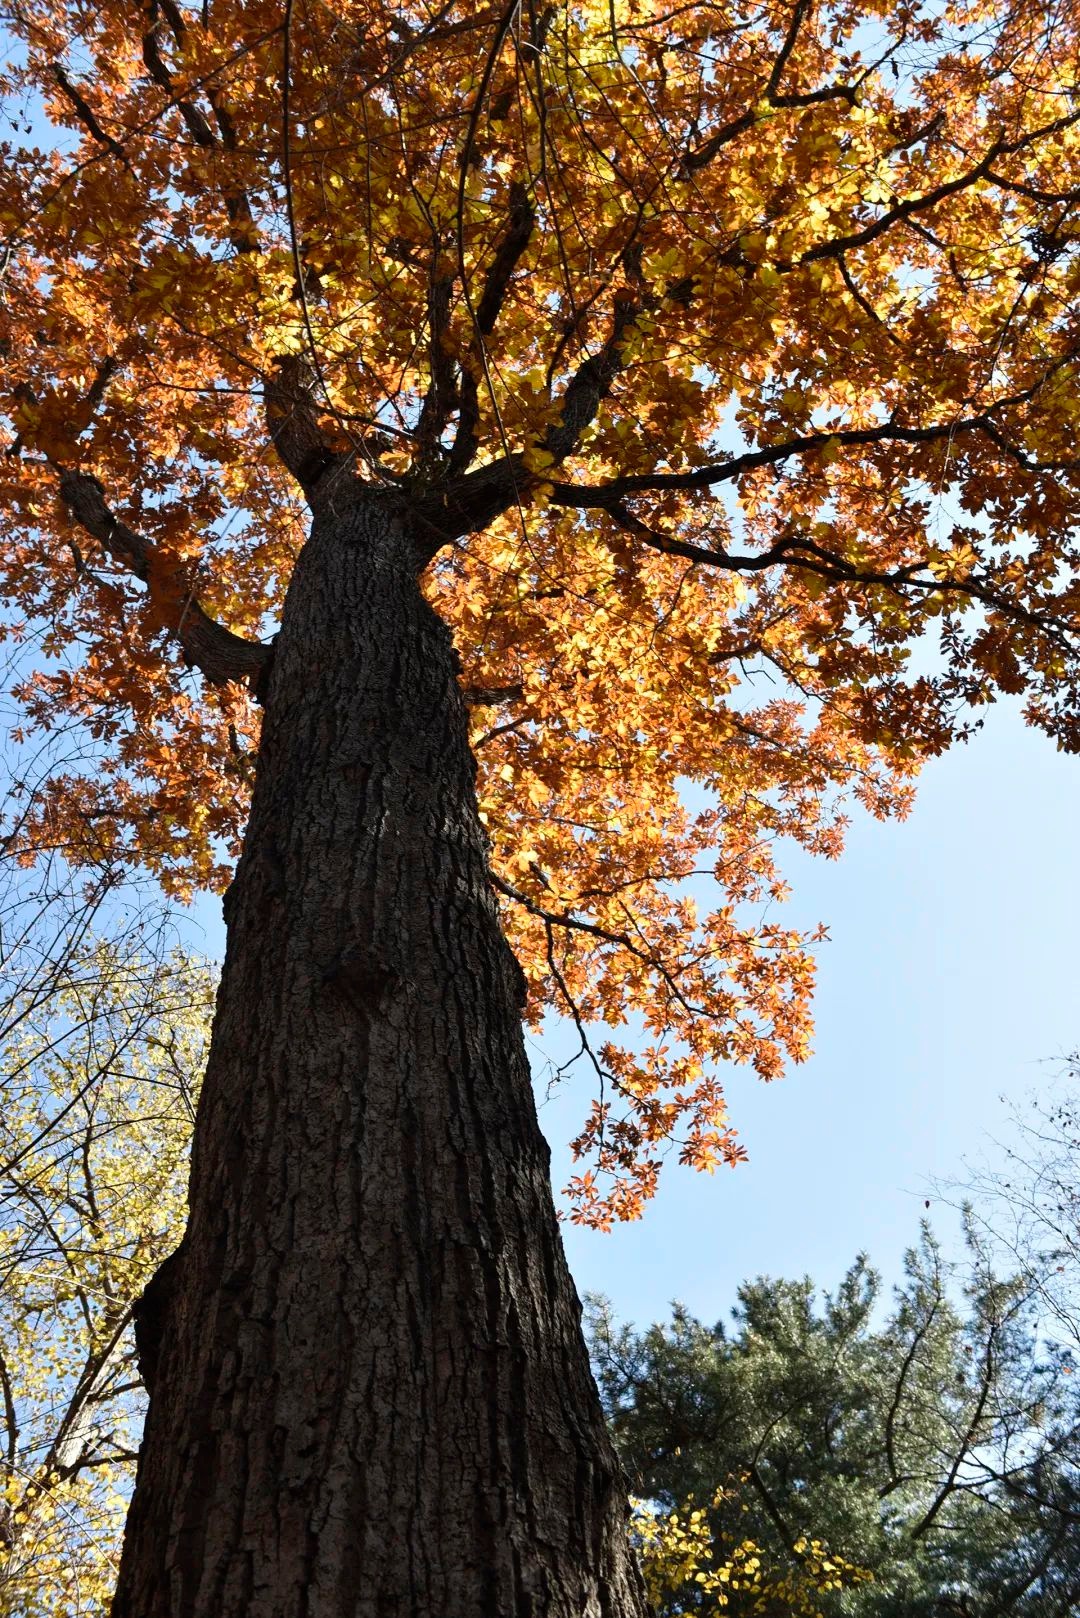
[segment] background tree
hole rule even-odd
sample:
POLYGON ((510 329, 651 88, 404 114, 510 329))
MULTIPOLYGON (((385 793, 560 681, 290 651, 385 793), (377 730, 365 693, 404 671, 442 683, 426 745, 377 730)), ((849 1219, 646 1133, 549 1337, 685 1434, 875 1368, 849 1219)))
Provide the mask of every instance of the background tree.
POLYGON ((0 1071, 3 1075, 0 1147, 0 1612, 7 1618, 56 1618, 107 1613, 115 1581, 121 1529, 128 1502, 144 1399, 131 1326, 134 1302, 182 1228, 184 1181, 198 1079, 205 1059, 214 981, 206 968, 165 947, 168 930, 145 913, 114 914, 107 943, 90 933, 84 883, 64 892, 54 865, 50 884, 33 892, 12 873, 3 908, 6 947, 0 972, 0 1071))
MULTIPOLYGON (((694 1508, 712 1539, 712 1562, 749 1538, 763 1567, 807 1578, 807 1599, 823 1612, 869 1615, 1066 1618, 1080 1599, 1080 1405, 1069 1358, 1048 1350, 1038 1336, 1037 1301, 1021 1282, 1005 1283, 990 1274, 973 1238, 961 1296, 927 1229, 907 1259, 907 1279, 883 1317, 877 1278, 861 1258, 818 1308, 812 1283, 759 1280, 741 1287, 733 1327, 705 1327, 683 1311, 643 1333, 616 1326, 602 1303, 593 1306, 593 1345, 605 1405, 636 1490, 685 1522, 694 1508), (835 1568, 835 1587, 815 1593, 812 1573, 835 1568)), ((688 1562, 685 1582, 669 1581, 663 1611, 709 1610, 715 1604, 688 1562)), ((733 1590, 730 1575, 721 1586, 733 1613, 792 1610, 748 1580, 733 1590)))
POLYGON ((953 1194, 962 1190, 979 1225, 983 1242, 1023 1275, 1040 1302, 1043 1334, 1080 1356, 1080 1056, 1073 1054, 1058 1077, 1009 1112, 1009 1134, 999 1150, 1003 1157, 991 1167, 986 1161, 974 1167, 968 1185, 945 1188, 953 1194))
POLYGON ((22 832, 146 865, 176 893, 225 882, 251 810, 227 910, 229 949, 196 1134, 188 1233, 143 1305, 156 1366, 116 1617, 409 1610, 637 1614, 642 1594, 624 1550, 623 1509, 559 1245, 519 1024, 555 1004, 575 1017, 601 1089, 579 1136, 578 1216, 600 1223, 638 1213, 668 1148, 701 1169, 738 1158, 719 1079, 723 1061, 749 1062, 766 1078, 807 1051, 811 970, 805 940, 759 912, 784 891, 772 847, 782 834, 835 853, 841 788, 882 812, 903 807, 916 764, 967 726, 963 706, 1024 689, 1031 719, 1075 746, 1076 50, 1074 18, 1026 0, 999 19, 991 9, 848 4, 392 6, 377 1, 19 2, 2 92, 15 128, 1 173, 4 589, 13 619, 49 626, 43 662, 19 689, 34 728, 79 718, 94 735, 98 769, 60 771, 22 832), (703 867, 717 882, 700 916, 679 884, 703 867), (911 662, 912 643, 937 630, 942 657, 911 662))
POLYGON ((0 799, 0 1532, 0 1612, 7 1618, 103 1614, 111 1602, 144 1402, 131 1323, 136 1296, 180 1235, 190 1130, 209 1028, 213 983, 209 969, 178 951, 179 931, 155 884, 110 858, 89 824, 49 830, 38 821, 42 798, 59 772, 92 769, 101 749, 75 716, 41 736, 20 733, 21 706, 9 697, 48 656, 49 627, 40 624, 8 638, 3 657, 4 790, 0 799))

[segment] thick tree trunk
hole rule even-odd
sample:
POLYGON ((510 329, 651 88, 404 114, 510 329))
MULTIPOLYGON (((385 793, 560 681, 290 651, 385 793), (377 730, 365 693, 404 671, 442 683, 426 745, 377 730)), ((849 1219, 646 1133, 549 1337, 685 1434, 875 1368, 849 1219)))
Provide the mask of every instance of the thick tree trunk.
POLYGON ((520 1029, 520 973, 496 923, 450 635, 421 598, 404 529, 374 497, 339 516, 321 516, 295 570, 271 672, 251 823, 228 903, 228 948, 194 1148, 189 1228, 181 1248, 151 1285, 141 1311, 140 1344, 152 1395, 113 1618, 643 1618, 645 1603, 625 1538, 625 1505, 580 1332, 579 1305, 563 1259, 520 1029))

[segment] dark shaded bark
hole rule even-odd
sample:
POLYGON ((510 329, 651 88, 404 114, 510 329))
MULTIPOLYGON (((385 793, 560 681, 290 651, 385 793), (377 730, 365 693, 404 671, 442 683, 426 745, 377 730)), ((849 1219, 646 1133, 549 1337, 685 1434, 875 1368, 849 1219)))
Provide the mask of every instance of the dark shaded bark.
POLYGON ((368 495, 342 516, 322 515, 297 565, 267 683, 267 708, 249 834, 227 902, 228 949, 195 1140, 189 1230, 144 1321, 153 1388, 113 1618, 628 1618, 644 1618, 645 1603, 625 1539, 625 1502, 579 1330, 579 1305, 562 1254, 520 1028, 520 972, 501 934, 490 888, 451 638, 419 594, 412 543, 399 519, 368 495))

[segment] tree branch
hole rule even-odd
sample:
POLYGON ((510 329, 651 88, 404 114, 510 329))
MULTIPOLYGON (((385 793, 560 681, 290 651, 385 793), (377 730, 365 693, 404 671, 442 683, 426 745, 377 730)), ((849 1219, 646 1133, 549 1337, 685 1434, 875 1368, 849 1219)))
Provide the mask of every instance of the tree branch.
MULTIPOLYGON (((504 302, 512 274, 528 244, 535 224, 535 210, 527 189, 517 181, 511 183, 505 232, 488 269, 480 299, 474 314, 474 337, 471 350, 475 368, 482 371, 484 362, 483 341, 493 331, 504 302)), ((478 448, 479 396, 479 378, 467 364, 462 369, 458 423, 448 466, 452 474, 464 471, 472 461, 478 448)))
POLYGON ((576 447, 585 429, 593 420, 622 365, 623 344, 640 311, 636 297, 625 288, 615 291, 612 330, 601 351, 583 361, 563 392, 559 421, 549 428, 542 445, 559 463, 571 454, 576 447))
POLYGON ((531 914, 548 925, 557 926, 570 931, 580 931, 623 949, 646 966, 659 974, 673 998, 684 1010, 694 1016, 707 1016, 705 1009, 687 1000, 674 976, 659 958, 642 949, 625 933, 618 933, 565 912, 551 911, 539 905, 525 894, 502 879, 493 871, 488 872, 493 886, 507 897, 520 904, 531 914))
POLYGON ((263 396, 267 426, 275 449, 281 461, 296 479, 310 501, 315 489, 330 471, 342 469, 351 463, 352 457, 335 450, 319 425, 314 395, 315 374, 312 362, 301 355, 290 355, 276 360, 273 374, 264 381, 263 396))
MULTIPOLYGON (((180 8, 169 0, 151 0, 149 11, 151 26, 142 37, 142 56, 150 76, 167 94, 178 110, 193 140, 203 149, 213 149, 218 143, 208 119, 194 102, 176 94, 172 77, 161 55, 158 34, 163 25, 158 18, 159 9, 165 13, 177 45, 181 45, 186 28, 180 8)), ((256 245, 256 229, 248 196, 241 187, 224 187, 222 193, 231 229, 230 238, 237 252, 250 252, 256 245)), ((230 151, 235 149, 235 133, 227 113, 223 113, 213 92, 208 89, 208 97, 222 136, 222 144, 230 151)))
MULTIPOLYGON (((847 84, 824 85, 813 91, 781 93, 780 83, 806 17, 811 7, 811 0, 796 0, 788 30, 773 63, 762 98, 771 108, 799 108, 839 98, 854 106, 857 87, 847 84)), ((738 117, 729 121, 699 146, 684 152, 680 169, 687 176, 706 166, 722 148, 752 127, 760 119, 756 109, 750 108, 738 117)))
POLYGON ((199 668, 212 685, 244 680, 255 682, 268 665, 273 650, 269 645, 237 635, 211 617, 193 596, 175 570, 169 569, 152 543, 118 520, 106 504, 102 485, 90 475, 60 467, 60 494, 71 515, 113 558, 146 584, 161 609, 168 628, 179 642, 188 663, 199 668))
POLYGON ((974 1410, 946 1478, 928 1509, 910 1535, 912 1542, 918 1541, 933 1523, 953 1488, 964 1460, 977 1440, 984 1411, 992 1390, 995 1368, 994 1351, 998 1324, 992 1323, 988 1328, 982 1380, 974 1410))
POLYGON ((61 64, 53 61, 51 69, 58 86, 91 136, 99 143, 122 161, 127 162, 122 146, 103 130, 93 111, 81 93, 69 77, 61 64))
POLYGON ((969 434, 982 434, 1029 472, 1080 470, 1080 458, 1045 462, 1035 460, 1007 440, 994 418, 1010 407, 1030 402, 1055 372, 1079 357, 1073 350, 1061 355, 1030 388, 997 400, 978 413, 924 426, 905 426, 891 419, 874 427, 820 430, 682 472, 629 475, 593 486, 557 482, 552 485, 551 503, 570 507, 611 509, 628 495, 652 491, 708 489, 720 483, 733 481, 749 472, 821 450, 828 446, 859 447, 882 443, 926 444, 969 434))
POLYGON ((521 683, 500 687, 466 686, 462 688, 462 697, 468 707, 493 706, 506 702, 523 700, 524 691, 521 683))
POLYGON ((983 180, 989 180, 993 184, 1001 184, 1000 180, 991 178, 994 165, 1000 157, 1014 155, 1047 136, 1064 132, 1080 121, 1080 110, 1065 115, 1038 129, 1030 131, 1010 142, 1000 138, 992 143, 978 163, 950 181, 945 182, 925 193, 903 199, 861 230, 844 237, 821 243, 806 252, 791 264, 777 263, 777 269, 784 269, 837 256, 853 249, 867 245, 898 223, 905 221, 913 214, 929 210, 949 197, 983 180))
POLYGON ((427 298, 429 335, 429 383, 417 421, 416 440, 421 463, 438 464, 441 460, 440 440, 457 402, 454 361, 447 340, 454 275, 438 275, 433 266, 427 298))
POLYGON ((172 78, 161 55, 157 36, 162 24, 156 18, 157 4, 151 6, 152 24, 142 38, 142 57, 150 76, 168 95, 179 111, 193 140, 204 149, 212 148, 216 142, 206 117, 193 102, 176 96, 172 78))
POLYGON ((2 1387, 6 1433, 6 1460, 9 1473, 14 1466, 18 1453, 18 1438, 19 1430, 16 1407, 10 1378, 6 1362, 0 1346, 0 1389, 2 1387))
POLYGON ((864 586, 878 586, 900 593, 910 589, 926 595, 961 595, 977 601, 1008 618, 1022 622, 1046 635, 1065 650, 1074 651, 1069 635, 1074 631, 1067 620, 1039 613, 995 591, 993 585, 971 576, 964 578, 925 578, 918 575, 928 564, 921 559, 891 570, 861 568, 800 533, 785 534, 766 550, 755 555, 741 555, 708 548, 659 533, 632 515, 621 502, 607 509, 618 525, 657 551, 734 572, 754 573, 782 565, 810 572, 826 580, 864 586))
POLYGON ((895 1425, 906 1381, 920 1346, 929 1331, 942 1298, 938 1293, 925 1319, 918 1326, 902 1362, 894 1393, 886 1419, 884 1433, 886 1455, 890 1476, 886 1483, 878 1489, 878 1498, 883 1499, 903 1482, 897 1467, 895 1452, 895 1425))

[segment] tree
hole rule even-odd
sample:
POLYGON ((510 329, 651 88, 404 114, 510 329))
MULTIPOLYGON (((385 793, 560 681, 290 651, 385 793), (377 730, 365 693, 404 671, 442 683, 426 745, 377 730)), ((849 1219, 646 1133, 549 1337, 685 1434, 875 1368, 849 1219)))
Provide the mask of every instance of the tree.
POLYGON ((669 1147, 698 1169, 739 1158, 719 1079, 726 1060, 772 1076, 809 1041, 810 941, 758 912, 784 893, 772 846, 781 835, 835 854, 843 789, 882 813, 903 808, 917 764, 967 728, 966 708, 1022 688, 1032 720, 1075 747, 1076 77, 1073 21, 1025 0, 1000 20, 979 3, 958 10, 840 3, 389 6, 380 0, 18 2, 5 9, 12 47, 3 90, 17 128, 0 175, 6 628, 45 622, 45 660, 19 688, 29 726, 83 720, 97 746, 97 771, 62 770, 21 831, 154 869, 174 894, 227 882, 228 949, 195 1137, 187 1233, 141 1303, 151 1394, 115 1618, 398 1612, 640 1614, 643 1601, 554 1215, 519 1023, 557 1005, 575 1019, 600 1088, 579 1137, 578 1217, 636 1217, 669 1147), (700 917, 681 885, 701 867, 716 874, 716 905, 700 917), (937 630, 942 656, 908 668, 913 643, 937 630))
POLYGON ((1025 1105, 1011 1108, 1009 1137, 1000 1160, 975 1166, 968 1186, 945 1188, 962 1191, 986 1245, 1026 1278, 1041 1307, 1041 1329, 1047 1338, 1080 1355, 1080 1054, 1073 1053, 1056 1082, 1029 1097, 1025 1105))
POLYGON ((697 1539, 721 1573, 732 1548, 751 1541, 758 1578, 722 1579, 701 1556, 684 1555, 681 1578, 666 1578, 661 1612, 712 1611, 721 1592, 733 1614, 800 1610, 791 1592, 803 1581, 803 1599, 817 1611, 871 1618, 1067 1618, 1080 1598, 1080 1407, 1068 1357, 1048 1351, 1038 1335, 1037 1298, 1022 1279, 1006 1283, 990 1272, 973 1232, 966 1275, 951 1275, 926 1227, 887 1317, 881 1314, 878 1278, 861 1257, 819 1308, 812 1282, 758 1280, 740 1287, 733 1328, 704 1326, 682 1310, 643 1333, 616 1326, 601 1300, 593 1305, 593 1345, 605 1405, 636 1491, 653 1501, 654 1539, 675 1516, 677 1538, 697 1512, 697 1539), (823 1568, 833 1583, 821 1589, 823 1568))
POLYGON ((213 979, 203 966, 161 946, 166 932, 136 915, 107 942, 86 933, 86 904, 55 890, 37 909, 25 893, 20 911, 19 939, 9 935, 0 978, 0 1058, 4 1075, 4 1104, 0 1124, 0 1611, 7 1618, 84 1618, 109 1611, 141 1415, 141 1384, 130 1331, 133 1305, 182 1226, 184 1168, 212 1001, 213 979))

